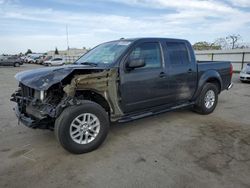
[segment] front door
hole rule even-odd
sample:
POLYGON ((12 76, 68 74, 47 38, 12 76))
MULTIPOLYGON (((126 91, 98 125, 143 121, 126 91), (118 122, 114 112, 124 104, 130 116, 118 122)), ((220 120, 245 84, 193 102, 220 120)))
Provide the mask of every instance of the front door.
POLYGON ((120 79, 121 101, 122 108, 124 112, 135 112, 144 109, 160 105, 166 102, 168 86, 167 79, 165 72, 164 59, 163 61, 161 47, 159 40, 158 41, 142 42, 133 47, 130 51, 126 60, 122 65, 120 79), (137 68, 130 70, 125 69, 127 62, 128 64, 129 59, 142 59, 146 62, 144 67, 137 68))

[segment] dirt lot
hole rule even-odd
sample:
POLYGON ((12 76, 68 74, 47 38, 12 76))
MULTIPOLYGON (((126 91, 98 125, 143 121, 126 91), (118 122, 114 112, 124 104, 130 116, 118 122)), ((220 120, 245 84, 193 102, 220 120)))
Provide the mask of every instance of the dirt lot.
POLYGON ((57 143, 53 132, 44 130, 33 130, 17 124, 17 120, 12 110, 14 103, 9 101, 10 95, 16 89, 17 84, 13 76, 19 71, 40 67, 35 65, 25 65, 19 68, 7 67, 0 67, 0 152, 0 187, 103 187, 219 187, 250 187, 250 84, 243 84, 238 81, 238 75, 234 75, 234 86, 232 90, 223 92, 219 97, 219 102, 217 108, 213 114, 206 116, 199 115, 187 110, 167 113, 128 123, 112 125, 106 141, 98 150, 87 154, 79 155, 73 155, 67 152, 57 143))

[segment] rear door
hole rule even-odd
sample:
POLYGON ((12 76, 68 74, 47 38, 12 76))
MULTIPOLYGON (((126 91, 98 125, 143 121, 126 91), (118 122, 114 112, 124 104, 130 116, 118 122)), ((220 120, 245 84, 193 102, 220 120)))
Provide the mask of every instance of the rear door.
POLYGON ((168 90, 168 84, 165 72, 165 67, 161 44, 160 41, 154 40, 153 41, 141 42, 137 43, 128 53, 126 60, 121 64, 120 87, 121 99, 121 103, 123 111, 128 112, 133 112, 156 106, 160 105, 165 104, 168 96, 167 94, 168 90), (128 71, 125 67, 128 59, 135 59, 137 58, 144 59, 146 65, 145 67, 137 68, 128 71))
POLYGON ((197 79, 197 70, 195 60, 189 49, 192 46, 188 46, 191 45, 185 41, 177 40, 169 40, 165 42, 166 48, 167 62, 167 67, 169 79, 169 89, 172 95, 176 94, 175 95, 175 103, 179 103, 186 102, 192 98, 196 89, 197 79))

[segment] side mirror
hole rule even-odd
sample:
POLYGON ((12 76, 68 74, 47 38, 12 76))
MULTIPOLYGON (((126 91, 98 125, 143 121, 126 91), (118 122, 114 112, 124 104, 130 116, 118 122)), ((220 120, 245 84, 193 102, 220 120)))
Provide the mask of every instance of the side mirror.
POLYGON ((143 67, 146 65, 145 62, 145 60, 143 59, 138 59, 140 58, 136 59, 132 59, 128 61, 127 66, 128 69, 131 69, 143 67))

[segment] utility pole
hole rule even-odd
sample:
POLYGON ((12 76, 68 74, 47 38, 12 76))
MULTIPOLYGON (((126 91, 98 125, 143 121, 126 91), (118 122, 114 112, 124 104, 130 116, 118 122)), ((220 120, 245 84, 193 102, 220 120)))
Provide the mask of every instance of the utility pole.
MULTIPOLYGON (((66 23, 66 30, 67 44, 67 54, 66 58, 69 58, 69 46, 68 33, 68 25, 66 23)), ((67 59, 67 61, 68 61, 68 60, 67 59)))
POLYGON ((66 30, 67 42, 67 48, 69 51, 69 46, 68 33, 68 25, 66 23, 66 30))

